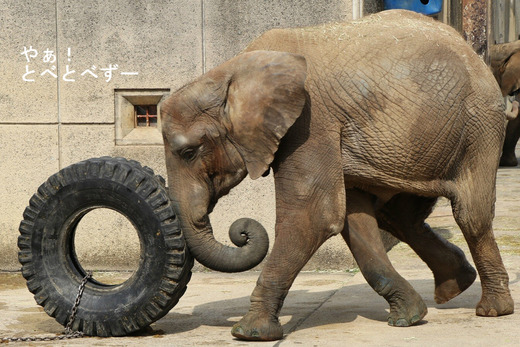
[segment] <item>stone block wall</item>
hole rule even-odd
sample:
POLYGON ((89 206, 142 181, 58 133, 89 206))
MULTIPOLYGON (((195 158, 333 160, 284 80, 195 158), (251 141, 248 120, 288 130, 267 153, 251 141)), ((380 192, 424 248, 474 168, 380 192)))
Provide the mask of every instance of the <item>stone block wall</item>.
MULTIPOLYGON (((137 160, 166 177, 163 149, 154 133, 144 133, 131 144, 115 143, 118 123, 116 94, 120 92, 165 93, 173 91, 208 70, 237 54, 253 39, 269 28, 312 25, 326 22, 350 20, 361 12, 374 12, 381 9, 381 0, 298 0, 276 1, 241 0, 104 0, 88 1, 58 0, 20 1, 0 0, 0 7, 3 11, 0 32, 4 52, 0 57, 0 270, 16 270, 20 268, 17 259, 18 226, 30 197, 50 175, 75 162, 97 156, 121 156, 137 160)), ((127 223, 105 211, 109 217, 104 219, 102 210, 96 219, 91 218, 83 224, 78 241, 82 259, 96 268, 126 269, 139 248, 125 230, 127 223)), ((227 242, 227 227, 237 218, 246 216, 260 220, 269 231, 273 241, 274 211, 273 183, 271 176, 253 182, 248 178, 220 202, 211 216, 217 239, 227 242)), ((354 264, 342 238, 338 237, 325 244, 309 264, 309 269, 346 269, 354 264)))

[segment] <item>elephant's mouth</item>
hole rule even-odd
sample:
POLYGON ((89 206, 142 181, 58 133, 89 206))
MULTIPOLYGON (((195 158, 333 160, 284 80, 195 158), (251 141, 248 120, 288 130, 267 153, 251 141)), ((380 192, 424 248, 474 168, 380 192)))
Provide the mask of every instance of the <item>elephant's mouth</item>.
POLYGON ((520 93, 520 89, 517 89, 513 91, 509 94, 510 100, 511 101, 512 101, 516 100, 518 96, 520 93))

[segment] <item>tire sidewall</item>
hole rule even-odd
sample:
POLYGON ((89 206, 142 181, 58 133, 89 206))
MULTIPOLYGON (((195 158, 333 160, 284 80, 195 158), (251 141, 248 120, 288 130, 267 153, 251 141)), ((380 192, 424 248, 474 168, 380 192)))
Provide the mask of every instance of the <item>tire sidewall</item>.
POLYGON ((155 292, 154 285, 158 285, 162 276, 162 270, 165 266, 165 243, 162 236, 160 223, 151 209, 140 196, 120 183, 98 179, 84 181, 64 187, 53 196, 41 212, 39 221, 36 225, 37 236, 33 240, 33 249, 40 250, 41 260, 36 263, 42 266, 37 272, 41 274, 42 284, 48 282, 47 293, 56 293, 55 300, 62 301, 63 305, 72 306, 79 286, 88 269, 83 269, 74 257, 74 238, 75 228, 85 214, 96 207, 109 208, 120 213, 130 220, 137 231, 141 248, 141 254, 138 268, 131 278, 117 286, 107 286, 89 282, 85 288, 78 311, 78 317, 85 315, 84 319, 89 319, 91 314, 112 310, 115 314, 125 316, 131 314, 132 309, 150 300, 148 296, 155 292), (62 293, 71 293, 69 301, 62 293))

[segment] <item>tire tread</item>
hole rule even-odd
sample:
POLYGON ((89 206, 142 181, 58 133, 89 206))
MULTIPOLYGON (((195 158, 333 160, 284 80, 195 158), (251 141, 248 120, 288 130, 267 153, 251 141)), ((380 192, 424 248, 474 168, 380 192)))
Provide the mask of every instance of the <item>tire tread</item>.
POLYGON ((87 181, 107 180, 122 185, 138 194, 151 208, 159 223, 166 248, 165 253, 166 259, 161 280, 147 304, 137 310, 135 314, 122 317, 102 318, 100 313, 97 318, 86 319, 78 315, 74 324, 76 330, 83 330, 87 335, 108 336, 122 336, 142 329, 163 316, 176 304, 184 293, 191 276, 193 261, 188 251, 165 187, 165 181, 161 176, 155 175, 152 169, 142 165, 136 161, 123 158, 102 157, 85 160, 69 166, 49 177, 31 198, 23 214, 23 219, 20 224, 18 242, 19 251, 18 258, 22 265, 22 273, 27 282, 27 287, 34 295, 36 302, 43 307, 45 312, 56 319, 60 324, 65 325, 70 314, 61 302, 56 301, 49 293, 49 289, 38 265, 42 262, 42 255, 34 256, 40 251, 34 249, 33 238, 44 230, 37 228, 41 213, 52 198, 63 188, 78 182, 87 181))

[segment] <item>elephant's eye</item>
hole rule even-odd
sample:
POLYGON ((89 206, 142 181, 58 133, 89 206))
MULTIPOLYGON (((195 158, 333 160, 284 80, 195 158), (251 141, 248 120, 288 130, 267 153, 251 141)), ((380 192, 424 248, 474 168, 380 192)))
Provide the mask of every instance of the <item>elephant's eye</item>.
POLYGON ((185 148, 180 151, 180 155, 184 160, 188 162, 193 160, 196 156, 198 152, 198 147, 189 147, 185 148))

